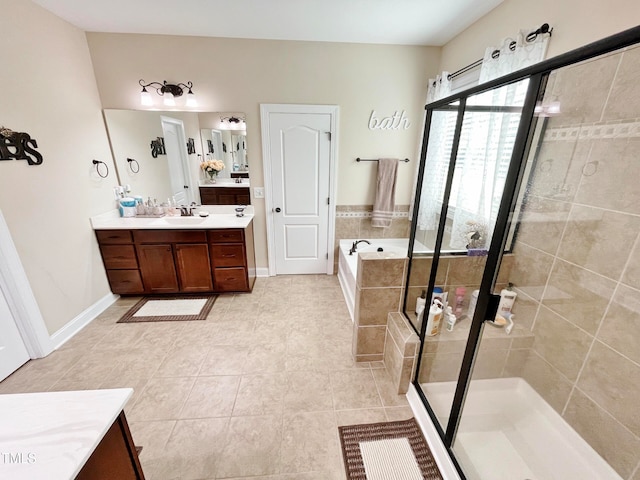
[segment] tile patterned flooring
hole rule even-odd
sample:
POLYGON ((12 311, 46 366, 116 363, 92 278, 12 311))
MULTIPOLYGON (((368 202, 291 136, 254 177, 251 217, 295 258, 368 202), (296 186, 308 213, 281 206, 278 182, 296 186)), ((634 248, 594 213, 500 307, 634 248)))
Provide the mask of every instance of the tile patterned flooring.
POLYGON ((305 275, 258 278, 252 294, 220 295, 206 321, 115 324, 118 318, 139 298, 121 298, 60 349, 43 359, 30 361, 0 384, 0 393, 132 387, 135 393, 125 409, 135 443, 142 446, 141 460, 146 477, 151 480, 195 479, 274 480, 345 480, 337 427, 341 425, 404 419, 413 416, 404 395, 395 395, 390 379, 381 363, 354 363, 351 352, 352 325, 336 276, 305 275))

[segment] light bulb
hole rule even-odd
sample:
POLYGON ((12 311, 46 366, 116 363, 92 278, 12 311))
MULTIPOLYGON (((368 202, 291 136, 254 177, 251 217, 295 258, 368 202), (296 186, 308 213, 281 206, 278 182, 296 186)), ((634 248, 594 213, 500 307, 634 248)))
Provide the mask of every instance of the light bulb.
POLYGON ((198 105, 196 97, 190 89, 187 95, 186 106, 189 107, 197 107, 198 105))
POLYGON ((168 106, 173 107, 176 105, 174 96, 171 93, 165 92, 163 96, 164 97, 163 102, 165 106, 168 106))
POLYGON ((141 105, 146 106, 152 106, 153 104, 152 98, 150 93, 147 91, 145 87, 143 87, 143 89, 140 95, 141 95, 141 105))

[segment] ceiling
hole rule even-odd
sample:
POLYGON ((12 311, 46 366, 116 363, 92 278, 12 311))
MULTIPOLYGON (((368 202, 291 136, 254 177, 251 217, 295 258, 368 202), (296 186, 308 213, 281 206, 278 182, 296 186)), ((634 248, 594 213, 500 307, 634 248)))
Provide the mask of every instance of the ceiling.
POLYGON ((444 44, 499 4, 504 0, 33 0, 38 4, 83 30, 93 32, 138 33, 264 39, 439 46, 444 44))

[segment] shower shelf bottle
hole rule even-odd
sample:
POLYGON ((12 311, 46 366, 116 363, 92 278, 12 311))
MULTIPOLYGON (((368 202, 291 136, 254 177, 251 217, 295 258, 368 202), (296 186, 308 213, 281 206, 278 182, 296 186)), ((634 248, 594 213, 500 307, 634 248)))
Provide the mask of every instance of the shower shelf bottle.
POLYGON ((426 303, 426 290, 422 290, 422 292, 420 296, 416 299, 416 302, 415 313, 417 317, 423 309, 424 310, 426 303))
POLYGON ((513 291, 513 284, 509 283, 507 287, 500 292, 500 299, 497 311, 497 314, 504 316, 507 316, 511 314, 514 303, 517 296, 517 293, 513 291))
POLYGON ((437 298, 430 307, 428 313, 428 317, 426 329, 426 336, 434 336, 439 333, 440 325, 442 319, 443 313, 443 305, 437 298))

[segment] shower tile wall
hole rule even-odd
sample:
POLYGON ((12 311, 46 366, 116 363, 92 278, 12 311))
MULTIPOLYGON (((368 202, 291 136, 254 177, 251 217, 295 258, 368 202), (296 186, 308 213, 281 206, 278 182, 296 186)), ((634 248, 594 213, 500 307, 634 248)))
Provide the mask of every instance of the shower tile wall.
POLYGON ((337 272, 338 258, 338 248, 340 240, 345 239, 398 238, 408 238, 410 233, 410 222, 408 217, 409 205, 396 205, 394 217, 391 226, 386 228, 371 227, 371 214, 373 209, 373 205, 338 205, 336 208, 336 217, 334 253, 334 271, 337 272))
POLYGON ((562 114, 549 120, 537 158, 514 252, 515 262, 510 279, 517 287, 519 295, 514 310, 520 324, 532 329, 536 339, 522 375, 624 479, 637 478, 640 467, 640 417, 637 413, 637 400, 640 396, 640 189, 637 182, 640 177, 640 49, 636 48, 554 72, 550 78, 544 101, 560 101, 562 114))

